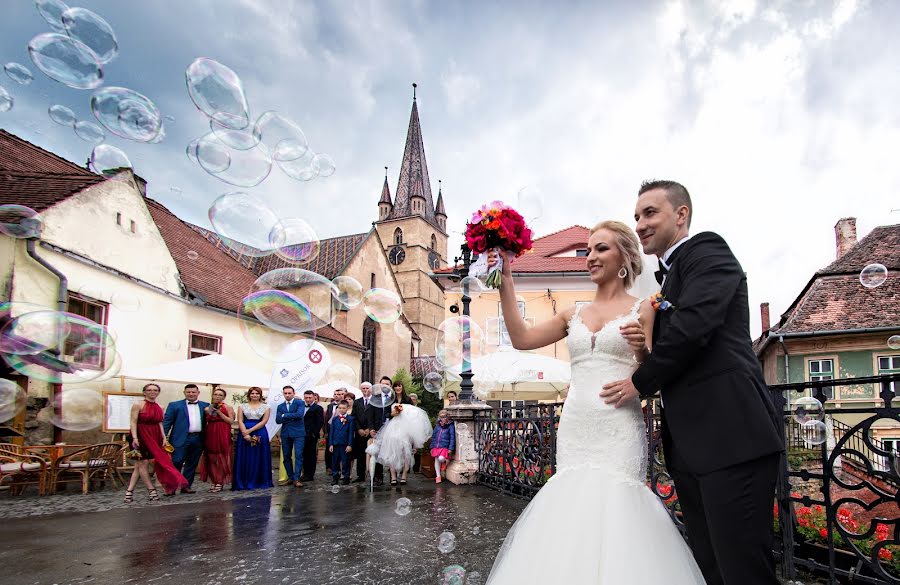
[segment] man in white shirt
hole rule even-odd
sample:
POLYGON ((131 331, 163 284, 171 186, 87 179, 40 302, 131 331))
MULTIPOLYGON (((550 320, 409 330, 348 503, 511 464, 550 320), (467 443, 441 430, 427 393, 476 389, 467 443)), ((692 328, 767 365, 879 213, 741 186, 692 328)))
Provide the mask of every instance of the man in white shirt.
POLYGON ((205 410, 210 404, 199 400, 200 391, 196 384, 187 384, 184 388, 185 399, 171 402, 167 406, 163 421, 163 427, 164 433, 174 448, 172 455, 172 461, 174 465, 188 481, 189 487, 182 490, 182 493, 195 493, 191 486, 203 451, 203 432, 205 428, 205 410))

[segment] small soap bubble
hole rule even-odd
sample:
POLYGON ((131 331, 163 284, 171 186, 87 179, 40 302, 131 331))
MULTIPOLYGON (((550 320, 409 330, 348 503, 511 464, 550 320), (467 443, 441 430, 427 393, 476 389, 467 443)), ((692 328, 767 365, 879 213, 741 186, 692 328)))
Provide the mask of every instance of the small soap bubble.
POLYGON ((454 534, 449 532, 444 532, 439 535, 437 547, 440 552, 444 554, 448 554, 454 550, 456 546, 456 538, 454 534))
POLYGON ((63 126, 74 127, 76 121, 76 117, 73 111, 69 108, 59 104, 49 106, 48 113, 52 121, 63 126))
POLYGON ((794 418, 800 425, 809 421, 823 420, 825 414, 823 404, 815 397, 805 396, 798 399, 794 404, 792 408, 794 418))
POLYGON ((12 62, 4 64, 4 71, 9 78, 21 85, 29 85, 33 80, 33 75, 29 69, 20 63, 12 62))
POLYGON ((83 120, 77 122, 74 126, 74 131, 77 136, 86 142, 97 144, 104 142, 106 137, 102 127, 95 123, 83 120))
POLYGON ((436 394, 439 394, 443 385, 443 376, 437 372, 428 372, 423 379, 423 386, 426 391, 436 394))
POLYGON ((380 323, 392 323, 398 319, 402 313, 402 301, 396 293, 387 289, 377 288, 373 288, 366 292, 363 298, 363 308, 368 317, 374 321, 380 323))
POLYGON ((364 294, 362 285, 355 279, 349 276, 338 276, 332 281, 337 291, 335 299, 344 308, 351 309, 357 306, 362 302, 364 294))
POLYGON ((861 284, 867 288, 875 288, 883 284, 886 280, 888 276, 888 270, 884 265, 877 263, 867 265, 860 273, 859 278, 861 284))

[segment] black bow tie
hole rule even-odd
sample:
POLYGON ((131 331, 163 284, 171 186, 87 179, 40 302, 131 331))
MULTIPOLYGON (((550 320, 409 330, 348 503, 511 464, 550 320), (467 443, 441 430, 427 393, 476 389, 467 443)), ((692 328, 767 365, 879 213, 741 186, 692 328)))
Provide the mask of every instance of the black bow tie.
POLYGON ((199 403, 196 401, 192 402, 188 402, 188 404, 193 405, 195 405, 199 403))
POLYGON ((654 273, 656 280, 658 284, 662 285, 664 278, 670 270, 663 264, 662 260, 659 260, 659 270, 654 273))

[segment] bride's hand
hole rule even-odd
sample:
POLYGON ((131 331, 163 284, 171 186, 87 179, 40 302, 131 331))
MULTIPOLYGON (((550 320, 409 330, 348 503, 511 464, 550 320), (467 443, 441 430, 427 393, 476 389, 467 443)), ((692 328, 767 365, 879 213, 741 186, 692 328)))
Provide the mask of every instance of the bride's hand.
POLYGON ((512 254, 502 250, 492 249, 487 252, 487 263, 489 268, 492 268, 496 265, 499 258, 503 258, 504 263, 502 269, 502 274, 511 274, 511 268, 512 254))
POLYGON ((636 353, 645 354, 647 353, 646 337, 642 325, 636 320, 625 323, 620 328, 620 333, 627 343, 636 353))

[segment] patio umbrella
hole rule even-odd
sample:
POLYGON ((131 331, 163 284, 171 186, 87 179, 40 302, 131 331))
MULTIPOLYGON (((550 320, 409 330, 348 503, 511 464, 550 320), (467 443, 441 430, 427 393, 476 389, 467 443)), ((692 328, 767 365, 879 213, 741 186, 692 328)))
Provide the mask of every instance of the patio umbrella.
POLYGON ((120 375, 124 378, 162 382, 191 383, 202 384, 247 387, 256 386, 268 389, 270 373, 263 372, 219 354, 213 354, 202 357, 166 363, 130 370, 120 375))
MULTIPOLYGON (((474 359, 472 363, 473 379, 476 388, 491 388, 487 398, 495 400, 506 399, 556 399, 561 391, 571 382, 571 370, 568 362, 540 354, 518 351, 511 348, 502 348, 497 351, 474 359)), ((460 376, 456 374, 448 372, 444 392, 452 390, 459 392, 460 376)))

